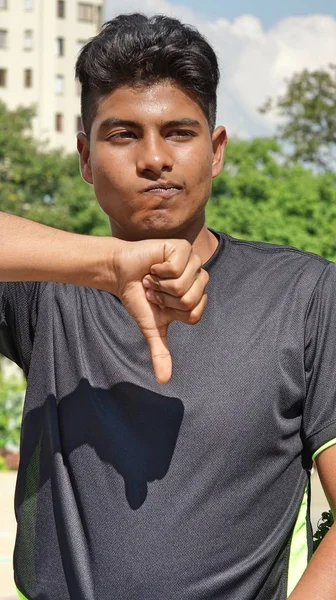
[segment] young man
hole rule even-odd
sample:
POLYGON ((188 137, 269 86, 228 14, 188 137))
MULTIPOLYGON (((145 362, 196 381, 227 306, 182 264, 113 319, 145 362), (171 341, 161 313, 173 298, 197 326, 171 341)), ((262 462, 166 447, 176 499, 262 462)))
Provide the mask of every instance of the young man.
POLYGON ((149 18, 138 14, 116 17, 81 51, 76 70, 82 86, 82 112, 85 131, 77 136, 83 178, 94 187, 98 202, 110 218, 113 238, 96 238, 66 233, 8 215, 1 215, 1 351, 19 364, 28 376, 15 504, 18 526, 14 560, 16 584, 21 598, 31 600, 316 600, 336 598, 336 529, 331 529, 311 561, 311 530, 309 522, 309 471, 314 457, 332 506, 336 505, 336 342, 336 278, 334 266, 323 258, 290 248, 240 241, 206 228, 204 211, 213 178, 221 172, 226 138, 225 128, 215 126, 218 67, 213 50, 197 31, 165 16, 149 18), (167 341, 168 324, 173 371, 167 341), (149 347, 156 377, 151 369, 149 347))

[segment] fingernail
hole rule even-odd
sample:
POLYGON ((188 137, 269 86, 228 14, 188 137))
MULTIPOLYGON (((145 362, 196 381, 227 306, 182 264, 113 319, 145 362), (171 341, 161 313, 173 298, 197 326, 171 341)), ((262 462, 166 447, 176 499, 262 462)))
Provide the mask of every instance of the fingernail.
POLYGON ((149 288, 151 287, 151 283, 149 279, 148 278, 144 278, 143 280, 143 284, 145 288, 149 288))
POLYGON ((156 298, 155 293, 151 290, 146 290, 146 295, 149 300, 156 300, 156 298))

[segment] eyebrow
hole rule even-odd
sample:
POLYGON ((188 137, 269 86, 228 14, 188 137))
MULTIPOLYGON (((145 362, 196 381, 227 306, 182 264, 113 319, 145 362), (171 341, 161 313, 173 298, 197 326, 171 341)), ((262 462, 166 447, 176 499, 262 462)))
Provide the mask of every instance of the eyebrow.
MULTIPOLYGON (((127 119, 122 119, 115 117, 109 117, 100 124, 99 129, 105 129, 114 126, 120 126, 129 127, 140 128, 143 126, 140 122, 127 119)), ((197 120, 188 118, 182 118, 180 119, 172 120, 170 121, 162 122, 162 127, 173 127, 184 126, 201 127, 200 123, 197 120)))

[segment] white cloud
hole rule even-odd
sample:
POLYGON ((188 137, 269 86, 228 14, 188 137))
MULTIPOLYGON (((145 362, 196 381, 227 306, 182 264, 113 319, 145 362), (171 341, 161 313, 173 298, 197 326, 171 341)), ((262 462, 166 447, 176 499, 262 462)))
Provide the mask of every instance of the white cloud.
POLYGON ((221 71, 221 82, 218 95, 218 123, 226 125, 230 136, 239 135, 243 137, 267 134, 273 130, 276 122, 275 116, 261 116, 256 109, 270 96, 281 94, 285 88, 284 79, 305 68, 313 69, 323 67, 336 60, 336 18, 317 14, 313 15, 287 18, 280 21, 271 29, 264 31, 259 19, 252 15, 244 15, 231 22, 224 19, 208 21, 184 5, 172 5, 165 0, 107 0, 106 17, 108 19, 119 13, 137 11, 148 14, 161 13, 175 16, 187 23, 197 26, 213 46, 218 55, 221 71))

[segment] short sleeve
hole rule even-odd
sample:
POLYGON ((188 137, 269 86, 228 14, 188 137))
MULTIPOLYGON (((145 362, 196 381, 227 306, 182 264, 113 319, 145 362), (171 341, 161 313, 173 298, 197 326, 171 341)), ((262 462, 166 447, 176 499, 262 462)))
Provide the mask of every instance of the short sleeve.
POLYGON ((329 263, 318 280, 310 300, 306 315, 305 330, 305 360, 306 382, 306 394, 303 411, 302 432, 305 454, 310 460, 324 445, 331 445, 336 439, 336 268, 334 264, 329 263))
POLYGON ((40 298, 46 284, 35 282, 2 282, 0 285, 0 353, 14 362, 28 374, 29 367, 33 344, 38 312, 40 298))

